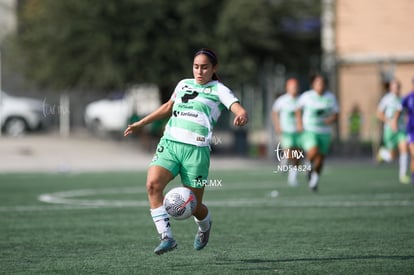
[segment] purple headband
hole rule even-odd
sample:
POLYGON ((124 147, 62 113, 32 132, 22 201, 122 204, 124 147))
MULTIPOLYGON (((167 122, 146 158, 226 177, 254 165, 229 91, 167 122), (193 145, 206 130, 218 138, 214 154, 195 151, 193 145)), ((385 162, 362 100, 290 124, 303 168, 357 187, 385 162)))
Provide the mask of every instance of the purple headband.
POLYGON ((213 63, 212 61, 213 65, 217 64, 217 56, 214 54, 215 53, 207 49, 202 49, 197 52, 196 52, 195 56, 202 54, 205 54, 212 58, 214 62, 213 63))

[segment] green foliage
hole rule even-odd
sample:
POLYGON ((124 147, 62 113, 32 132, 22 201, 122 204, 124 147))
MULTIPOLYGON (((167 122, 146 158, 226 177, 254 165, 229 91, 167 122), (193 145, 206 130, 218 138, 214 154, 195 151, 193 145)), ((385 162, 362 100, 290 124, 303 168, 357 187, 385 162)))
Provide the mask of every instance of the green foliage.
POLYGON ((258 65, 263 63, 263 59, 271 57, 280 47, 280 42, 276 40, 278 30, 272 20, 275 11, 274 7, 266 1, 256 1, 242 0, 240 1, 228 1, 224 7, 221 14, 217 32, 221 42, 219 45, 223 61, 224 74, 234 80, 244 82, 252 81, 257 77, 258 65), (239 76, 243 76, 242 80, 239 76))
MULTIPOLYGON (((86 1, 82 0, 59 1, 50 0, 27 0, 22 2, 19 16, 19 31, 15 41, 23 61, 23 69, 26 76, 40 86, 58 89, 81 88, 100 90, 120 89, 130 84, 142 82, 154 82, 162 87, 174 85, 182 77, 191 77, 192 54, 200 47, 211 47, 218 52, 224 75, 234 82, 243 83, 255 81, 257 74, 267 58, 278 60, 286 47, 285 43, 280 38, 280 15, 289 16, 302 15, 305 11, 299 8, 310 4, 305 0, 295 1, 289 6, 289 1, 245 0, 236 1, 226 0, 211 1, 207 0, 194 1, 134 0, 103 1, 97 0, 86 1), (293 3, 300 13, 292 8, 293 3)), ((311 16, 317 16, 318 9, 309 11, 311 16)))

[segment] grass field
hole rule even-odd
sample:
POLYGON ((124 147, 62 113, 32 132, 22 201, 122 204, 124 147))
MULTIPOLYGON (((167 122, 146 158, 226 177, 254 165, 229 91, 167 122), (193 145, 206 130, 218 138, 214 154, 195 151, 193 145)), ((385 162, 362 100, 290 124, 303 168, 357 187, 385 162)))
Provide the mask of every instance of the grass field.
MULTIPOLYGON (((159 256, 152 253, 158 242, 156 231, 149 214, 144 185, 145 173, 135 172, 64 174, 0 174, 0 274, 414 274, 414 188, 410 185, 402 185, 396 182, 396 166, 375 166, 371 164, 328 164, 317 194, 309 192, 303 174, 300 187, 292 188, 285 183, 286 175, 273 173, 272 167, 265 167, 227 171, 211 171, 211 179, 216 181, 216 186, 207 187, 205 199, 210 208, 214 222, 210 242, 204 250, 196 251, 192 248, 196 227, 192 219, 172 222, 173 231, 178 244, 178 250, 159 256)), ((169 187, 178 186, 177 179, 169 187)))

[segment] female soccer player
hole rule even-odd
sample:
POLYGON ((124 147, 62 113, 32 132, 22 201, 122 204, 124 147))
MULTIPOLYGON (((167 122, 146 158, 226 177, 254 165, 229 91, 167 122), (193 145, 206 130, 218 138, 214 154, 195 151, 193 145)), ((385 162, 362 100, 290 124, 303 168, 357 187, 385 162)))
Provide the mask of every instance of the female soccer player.
POLYGON ((316 75, 311 78, 312 90, 306 92, 301 95, 298 101, 298 108, 296 112, 296 116, 298 131, 303 133, 301 138, 302 146, 306 153, 307 158, 311 164, 311 170, 309 180, 309 188, 313 191, 317 191, 320 174, 322 170, 325 157, 329 149, 331 141, 331 125, 337 121, 339 110, 335 96, 330 92, 326 90, 325 78, 321 75, 316 75))
POLYGON ((408 161, 408 151, 407 140, 404 124, 404 120, 400 113, 402 110, 400 91, 401 85, 398 79, 394 78, 389 84, 389 91, 381 100, 378 106, 377 115, 378 119, 384 123, 383 138, 386 150, 380 150, 379 155, 380 158, 386 161, 390 161, 395 159, 397 155, 397 148, 399 152, 399 179, 401 183, 409 183, 410 179, 407 175, 408 161))
MULTIPOLYGON (((291 78, 287 80, 285 85, 286 89, 286 93, 275 100, 272 109, 272 119, 276 133, 281 135, 280 144, 284 150, 287 150, 287 155, 289 159, 289 164, 297 167, 300 163, 300 159, 294 157, 293 154, 296 150, 300 150, 300 136, 297 130, 295 116, 297 105, 299 86, 297 79, 291 78)), ((297 175, 297 170, 294 168, 289 169, 288 184, 292 186, 298 186, 297 175)))
POLYGON ((157 254, 162 254, 176 248, 177 244, 173 237, 168 215, 163 205, 163 191, 167 184, 179 174, 183 185, 191 189, 197 198, 197 206, 194 214, 194 219, 199 228, 195 238, 194 247, 197 250, 203 249, 208 242, 211 228, 210 213, 206 205, 202 203, 204 188, 202 183, 207 181, 210 161, 210 143, 212 136, 212 131, 222 111, 226 108, 236 115, 233 122, 235 126, 244 126, 248 121, 248 116, 246 111, 241 105, 238 100, 228 88, 219 81, 216 72, 218 68, 218 62, 216 54, 210 49, 203 48, 196 52, 193 61, 193 79, 185 79, 180 81, 176 87, 169 101, 165 103, 156 110, 139 121, 128 126, 124 133, 125 137, 152 122, 163 118, 170 117, 149 168, 146 185, 150 207, 150 212, 160 237, 161 243, 153 250, 157 254))
MULTIPOLYGON (((408 118, 406 126, 408 146, 411 158, 410 162, 411 178, 411 183, 414 184, 414 77, 412 80, 412 90, 403 98, 402 103, 403 109, 407 111, 407 114, 408 118)), ((401 183, 409 183, 409 181, 404 181, 401 183)))

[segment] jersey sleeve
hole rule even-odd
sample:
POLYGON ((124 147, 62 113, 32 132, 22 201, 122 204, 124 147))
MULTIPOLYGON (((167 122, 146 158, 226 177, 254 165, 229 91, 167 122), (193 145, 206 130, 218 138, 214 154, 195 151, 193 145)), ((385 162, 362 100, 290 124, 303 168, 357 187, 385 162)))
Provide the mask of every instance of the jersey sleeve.
POLYGON ((225 86, 221 84, 218 85, 220 85, 219 87, 218 96, 222 104, 228 109, 230 109, 230 108, 233 103, 239 102, 239 100, 233 93, 230 89, 225 86))
POLYGON ((331 94, 332 96, 333 101, 332 112, 335 113, 339 113, 339 106, 335 95, 331 94))
POLYGON ((378 105, 378 110, 382 112, 385 112, 387 106, 386 97, 384 96, 380 101, 378 105))
POLYGON ((170 98, 170 100, 175 101, 177 92, 182 89, 184 84, 183 85, 184 81, 185 80, 181 80, 176 86, 170 98))
POLYGON ((272 111, 275 112, 279 112, 280 110, 280 103, 279 105, 280 99, 276 99, 273 104, 272 107, 272 111))
POLYGON ((301 109, 303 109, 306 103, 307 99, 308 92, 306 92, 299 96, 298 102, 297 100, 296 110, 301 109))

